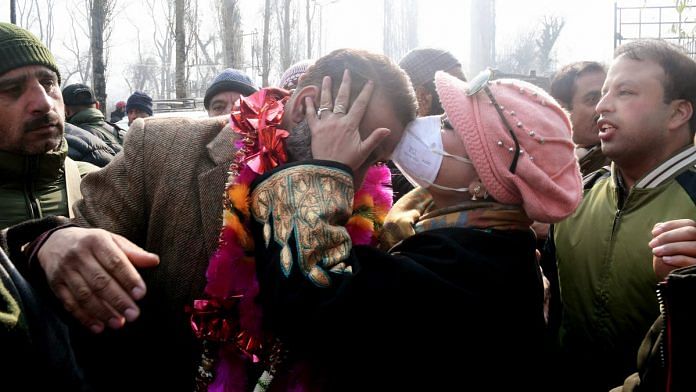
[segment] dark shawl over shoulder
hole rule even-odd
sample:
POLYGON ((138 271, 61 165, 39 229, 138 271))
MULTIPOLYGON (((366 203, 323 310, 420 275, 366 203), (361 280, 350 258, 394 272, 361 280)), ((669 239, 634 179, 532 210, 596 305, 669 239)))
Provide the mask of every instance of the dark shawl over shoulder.
MULTIPOLYGON (((253 231, 255 236, 257 268, 266 325, 287 344, 290 360, 308 361, 311 374, 308 378, 327 390, 502 390, 508 388, 538 390, 540 372, 529 372, 530 364, 540 363, 544 327, 542 287, 535 259, 535 241, 532 232, 483 230, 459 228, 438 229, 417 234, 404 241, 389 254, 372 248, 356 246, 346 254, 345 264, 352 268, 352 273, 329 272, 331 287, 321 287, 307 277, 308 267, 297 258, 304 248, 303 230, 311 230, 313 237, 327 240, 320 245, 329 256, 341 251, 340 236, 335 230, 345 217, 346 211, 341 211, 340 192, 325 195, 327 189, 341 189, 328 185, 336 175, 316 175, 333 164, 313 160, 303 165, 288 165, 264 176, 257 182, 255 191, 267 187, 264 197, 271 211, 280 211, 291 220, 266 220, 255 212, 253 231), (281 221, 283 227, 296 223, 288 241, 280 241, 274 236, 281 221), (287 244, 292 253, 293 263, 287 277, 281 266, 284 257, 282 250, 287 244), (299 193, 287 192, 280 184, 291 180, 299 193), (271 239, 265 247, 264 227, 268 223, 271 228, 271 239), (320 184, 321 193, 311 188, 320 184), (303 227, 302 219, 313 224, 303 227), (340 240, 332 245, 331 238, 340 240)), ((325 258, 321 265, 325 270, 340 270, 325 258)), ((351 172, 342 165, 334 164, 332 168, 351 172)))

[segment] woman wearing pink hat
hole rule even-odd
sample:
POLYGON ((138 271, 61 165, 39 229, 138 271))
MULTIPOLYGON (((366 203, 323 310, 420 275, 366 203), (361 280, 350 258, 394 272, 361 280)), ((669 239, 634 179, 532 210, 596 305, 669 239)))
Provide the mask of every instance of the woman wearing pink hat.
MULTIPOLYGON (((536 258, 535 236, 529 225, 534 221, 555 222, 571 214, 581 199, 581 180, 570 137, 570 123, 565 113, 551 97, 535 86, 512 79, 488 84, 489 73, 467 83, 441 72, 434 79, 447 116, 422 117, 409 125, 393 154, 394 161, 417 187, 393 207, 383 228, 382 243, 388 251, 351 244, 343 226, 349 216, 354 184, 353 175, 370 156, 356 128, 368 103, 362 92, 348 111, 348 87, 340 86, 335 105, 322 104, 323 116, 315 114, 312 100, 307 102, 307 120, 312 132, 312 160, 280 166, 250 184, 252 231, 256 246, 256 267, 265 324, 283 344, 282 360, 275 364, 274 390, 474 390, 543 390, 542 360, 545 325, 543 306, 543 284, 536 258), (328 284, 318 286, 310 277, 315 268, 327 270, 328 284), (290 233, 286 242, 270 240, 276 231, 290 233), (290 222, 312 222, 305 230, 290 227, 290 222)), ((322 86, 322 103, 330 92, 322 86)))

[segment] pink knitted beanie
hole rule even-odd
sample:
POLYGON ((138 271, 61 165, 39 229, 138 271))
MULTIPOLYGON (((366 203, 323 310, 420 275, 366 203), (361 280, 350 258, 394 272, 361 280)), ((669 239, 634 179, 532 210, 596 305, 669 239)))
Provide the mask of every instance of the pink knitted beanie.
POLYGON ((566 113, 553 98, 540 88, 524 81, 509 79, 496 80, 487 84, 519 143, 521 150, 514 173, 510 172, 510 166, 514 156, 514 141, 491 100, 483 90, 471 96, 467 96, 467 83, 443 72, 438 72, 435 77, 436 88, 450 123, 462 138, 467 152, 489 194, 497 201, 506 204, 521 205, 529 217, 537 221, 548 223, 558 222, 573 213, 579 204, 582 194, 582 181, 571 138, 571 124, 566 113))

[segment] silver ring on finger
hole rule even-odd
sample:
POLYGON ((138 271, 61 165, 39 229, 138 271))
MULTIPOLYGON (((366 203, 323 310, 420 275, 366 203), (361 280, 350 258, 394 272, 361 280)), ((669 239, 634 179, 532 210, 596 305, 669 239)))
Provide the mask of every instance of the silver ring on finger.
POLYGON ((333 113, 338 114, 346 114, 346 110, 345 106, 340 104, 337 104, 334 106, 333 113))
POLYGON ((330 110, 330 108, 326 107, 320 107, 317 111, 317 116, 320 120, 321 118, 321 116, 324 111, 330 110))

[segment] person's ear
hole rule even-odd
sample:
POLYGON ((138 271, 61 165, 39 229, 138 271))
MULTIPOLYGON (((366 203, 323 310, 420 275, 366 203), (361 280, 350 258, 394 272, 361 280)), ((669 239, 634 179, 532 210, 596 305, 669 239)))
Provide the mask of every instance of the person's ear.
POLYGON ((306 111, 305 98, 310 97, 314 100, 314 104, 315 108, 319 109, 319 87, 311 85, 310 86, 306 86, 294 93, 293 104, 290 110, 290 120, 294 126, 304 120, 306 111))
POLYGON ((668 124, 668 129, 676 129, 680 128, 686 124, 688 127, 688 123, 694 114, 693 111, 693 107, 691 102, 685 99, 679 99, 674 101, 675 106, 671 117, 668 124))
POLYGON ((430 114, 430 109, 432 105, 432 100, 433 98, 431 93, 423 86, 418 86, 415 90, 417 100, 418 104, 418 116, 426 116, 430 114))

